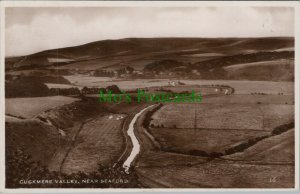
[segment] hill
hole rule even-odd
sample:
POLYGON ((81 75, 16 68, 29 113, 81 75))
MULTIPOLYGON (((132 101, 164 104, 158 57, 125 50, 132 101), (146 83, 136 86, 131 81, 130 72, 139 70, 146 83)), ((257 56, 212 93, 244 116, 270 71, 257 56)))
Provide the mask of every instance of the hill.
MULTIPOLYGON (((25 56, 8 58, 5 60, 7 73, 17 72, 21 73, 25 70, 43 70, 50 74, 54 74, 58 71, 50 71, 53 70, 60 70, 66 74, 92 74, 96 71, 110 72, 110 76, 119 76, 123 74, 130 74, 131 77, 135 77, 134 72, 139 70, 139 74, 150 74, 151 77, 159 77, 159 75, 174 77, 185 77, 191 74, 191 78, 200 79, 239 79, 262 80, 269 79, 268 75, 264 73, 257 78, 250 71, 249 75, 245 75, 239 71, 237 74, 224 70, 227 66, 246 63, 267 61, 284 59, 289 60, 294 60, 294 39, 287 37, 274 37, 270 38, 129 38, 117 40, 106 40, 94 42, 78 46, 48 50, 25 56), (123 70, 129 66, 135 70, 129 73, 123 70)), ((289 74, 285 76, 280 76, 279 80, 293 80, 293 77, 289 74)), ((278 74, 282 73, 282 69, 279 64, 279 68, 267 69, 278 72, 278 74)), ((289 70, 293 75, 293 66, 289 66, 289 70)), ((259 71, 261 66, 257 65, 255 70, 259 71)), ((266 71, 267 67, 263 67, 262 71, 266 71)), ((276 77, 274 81, 278 81, 276 77)))

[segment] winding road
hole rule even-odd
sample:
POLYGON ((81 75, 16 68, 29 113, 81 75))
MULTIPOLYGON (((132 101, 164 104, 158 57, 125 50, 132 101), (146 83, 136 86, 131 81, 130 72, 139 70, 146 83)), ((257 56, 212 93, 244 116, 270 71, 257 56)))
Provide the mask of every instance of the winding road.
MULTIPOLYGON (((130 166, 131 166, 135 158, 136 158, 140 151, 140 144, 134 132, 134 126, 139 116, 143 113, 148 109, 156 105, 151 105, 147 107, 138 112, 131 121, 128 128, 127 133, 131 140, 133 147, 131 152, 129 156, 125 161, 122 166, 127 174, 129 173, 130 166)), ((233 93, 232 89, 226 88, 223 95, 227 95, 233 93)), ((218 95, 220 95, 219 93, 218 95)))
POLYGON ((123 164, 123 168, 124 168, 126 173, 129 173, 129 170, 132 163, 138 154, 139 154, 140 150, 140 144, 134 132, 134 125, 139 116, 144 112, 151 107, 155 106, 153 105, 152 105, 143 109, 138 113, 136 114, 130 123, 128 129, 127 133, 130 138, 132 142, 133 147, 131 152, 129 156, 125 161, 123 164))

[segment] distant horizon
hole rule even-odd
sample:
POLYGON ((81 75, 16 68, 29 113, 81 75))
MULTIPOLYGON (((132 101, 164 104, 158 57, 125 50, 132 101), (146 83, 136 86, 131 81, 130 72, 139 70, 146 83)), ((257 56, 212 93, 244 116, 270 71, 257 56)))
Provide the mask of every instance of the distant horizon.
POLYGON ((252 6, 242 7, 230 7, 208 6, 206 7, 9 7, 5 8, 5 56, 22 56, 46 50, 69 47, 85 44, 92 42, 104 40, 116 40, 123 39, 127 37, 138 37, 145 38, 158 37, 162 38, 173 37, 179 37, 183 38, 192 37, 223 38, 264 37, 294 37, 294 11, 293 7, 252 6))
POLYGON ((9 56, 5 55, 5 58, 12 58, 17 57, 28 56, 43 52, 51 50, 54 50, 68 48, 77 47, 90 44, 92 43, 104 41, 114 41, 128 39, 176 39, 174 38, 179 39, 252 39, 271 38, 295 38, 295 36, 268 36, 266 37, 131 37, 116 39, 108 39, 98 40, 81 44, 77 45, 62 47, 47 49, 32 53, 24 55, 13 55, 9 56))

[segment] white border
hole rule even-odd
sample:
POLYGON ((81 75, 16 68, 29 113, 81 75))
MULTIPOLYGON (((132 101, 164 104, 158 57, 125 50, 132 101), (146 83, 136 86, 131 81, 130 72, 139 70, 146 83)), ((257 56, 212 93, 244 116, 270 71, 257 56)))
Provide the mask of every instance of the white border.
POLYGON ((0 143, 0 193, 5 187, 5 138, 5 98, 4 94, 5 76, 5 56, 4 51, 5 47, 4 32, 4 7, 2 6, 2 2, 0 2, 0 15, 1 13, 0 20, 0 30, 1 34, 0 39, 0 143))
POLYGON ((290 1, 244 1, 246 2, 238 1, 191 1, 123 1, 44 1, 0 1, 1 8, 0 12, 1 36, 0 43, 1 41, 0 66, 1 66, 0 73, 0 77, 1 81, 0 86, 0 109, 1 113, 0 118, 0 143, 1 141, 0 150, 0 192, 15 193, 47 193, 52 192, 59 193, 70 192, 74 193, 91 192, 93 193, 98 192, 155 192, 159 191, 164 192, 197 192, 201 191, 210 192, 227 192, 256 191, 294 191, 299 190, 299 107, 299 62, 299 54, 300 38, 299 40, 300 31, 299 27, 300 21, 300 2, 290 1), (281 6, 295 7, 295 86, 295 188, 289 189, 229 189, 223 188, 203 189, 199 188, 185 189, 66 189, 62 188, 54 189, 6 189, 4 184, 5 176, 4 169, 5 171, 5 163, 4 159, 5 155, 5 107, 4 89, 5 77, 4 57, 5 41, 5 21, 4 19, 5 15, 4 11, 5 7, 84 7, 92 7, 96 6, 101 7, 140 7, 144 6, 151 7, 179 7, 183 6, 188 7, 201 7, 212 6, 223 7, 242 6, 240 7, 249 6, 275 6, 273 7, 281 6))
POLYGON ((300 107, 299 103, 300 80, 299 75, 300 69, 299 65, 300 59, 300 51, 299 53, 300 45, 300 36, 299 38, 300 32, 300 2, 298 2, 298 6, 295 7, 295 25, 294 23, 295 29, 295 61, 294 65, 295 69, 295 87, 294 91, 295 99, 295 189, 296 187, 299 191, 299 178, 300 180, 299 173, 299 146, 299 137, 300 139, 299 130, 299 113, 300 107))

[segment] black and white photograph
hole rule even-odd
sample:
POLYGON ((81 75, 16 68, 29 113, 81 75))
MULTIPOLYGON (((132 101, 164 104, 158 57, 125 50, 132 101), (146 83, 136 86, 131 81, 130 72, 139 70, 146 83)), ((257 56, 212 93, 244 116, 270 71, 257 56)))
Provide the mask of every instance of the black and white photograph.
POLYGON ((102 189, 110 191, 128 189, 146 190, 151 189, 200 189, 297 189, 299 178, 299 117, 299 66, 299 48, 297 44, 299 29, 297 21, 299 2, 221 2, 81 2, 22 2, 8 2, 1 4, 2 35, 1 88, 3 127, 2 133, 3 139, 3 179, 4 189, 21 192, 25 189, 102 189))

